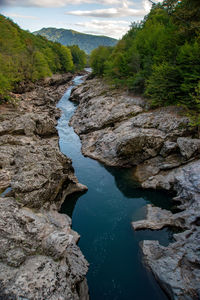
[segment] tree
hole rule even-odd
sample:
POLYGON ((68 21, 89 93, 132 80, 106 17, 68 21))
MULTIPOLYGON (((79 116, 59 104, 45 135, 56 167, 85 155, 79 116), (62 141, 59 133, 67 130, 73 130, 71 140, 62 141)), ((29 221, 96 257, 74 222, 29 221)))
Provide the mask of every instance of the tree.
POLYGON ((73 70, 73 64, 71 52, 68 48, 58 43, 50 42, 45 38, 40 36, 36 36, 27 31, 20 29, 18 25, 2 15, 0 15, 0 74, 0 94, 1 98, 7 96, 9 92, 15 88, 19 82, 26 81, 34 81, 52 75, 52 73, 67 72, 73 70))
POLYGON ((44 55, 39 51, 36 51, 34 57, 34 67, 32 75, 32 79, 33 81, 49 76, 53 75, 52 74, 47 62, 45 59, 44 55))
POLYGON ((155 106, 162 106, 169 105, 173 104, 174 105, 178 103, 178 99, 180 98, 180 89, 179 87, 181 83, 181 75, 177 66, 174 66, 166 62, 163 63, 158 65, 154 65, 153 67, 153 71, 151 75, 147 81, 145 93, 145 95, 151 98, 152 100, 152 105, 155 106))
POLYGON ((67 72, 72 70, 73 68, 73 62, 71 53, 69 49, 65 46, 61 45, 59 51, 60 61, 61 65, 61 69, 63 72, 67 72))
POLYGON ((78 45, 72 45, 74 46, 69 46, 69 48, 71 52, 74 66, 74 67, 75 72, 76 70, 80 70, 84 69, 84 68, 86 65, 87 60, 86 53, 82 50, 80 49, 78 45))
POLYGON ((1 103, 3 99, 7 97, 7 93, 9 89, 10 90, 11 87, 10 84, 9 80, 1 73, 0 74, 0 103, 1 103))
POLYGON ((94 74, 102 76, 104 72, 105 68, 105 63, 112 51, 112 49, 111 47, 99 46, 99 47, 93 50, 90 57, 90 64, 92 68, 94 74))

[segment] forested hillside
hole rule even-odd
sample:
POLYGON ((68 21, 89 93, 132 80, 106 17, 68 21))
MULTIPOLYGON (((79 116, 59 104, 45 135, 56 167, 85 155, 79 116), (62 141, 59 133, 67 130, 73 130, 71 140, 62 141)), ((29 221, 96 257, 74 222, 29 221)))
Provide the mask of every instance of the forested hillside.
POLYGON ((70 49, 60 44, 49 41, 45 38, 40 36, 36 36, 19 28, 19 26, 14 23, 9 19, 0 14, 0 101, 7 98, 8 94, 18 83, 23 81, 27 82, 31 81, 33 82, 37 80, 51 75, 55 73, 63 73, 83 68, 86 61, 86 54, 77 47, 70 50, 70 49))
POLYGON ((87 34, 82 33, 72 30, 65 29, 47 28, 42 28, 41 30, 34 32, 34 34, 41 35, 52 41, 58 42, 66 46, 77 45, 88 54, 94 49, 101 45, 108 46, 112 46, 116 45, 117 41, 118 40, 109 37, 103 36, 98 36, 87 34))
POLYGON ((151 105, 158 106, 176 104, 181 104, 194 111, 200 111, 200 0, 166 0, 161 4, 153 5, 151 12, 148 14, 140 24, 132 24, 132 28, 129 31, 118 43, 114 48, 99 47, 92 52, 90 61, 93 69, 93 73, 104 77, 117 86, 124 86, 137 93, 143 94, 151 99, 151 105))

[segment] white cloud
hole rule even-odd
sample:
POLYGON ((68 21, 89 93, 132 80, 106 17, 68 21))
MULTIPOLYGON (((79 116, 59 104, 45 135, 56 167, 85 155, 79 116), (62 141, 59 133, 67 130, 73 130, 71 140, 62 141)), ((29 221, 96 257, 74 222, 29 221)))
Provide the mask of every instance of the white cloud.
MULTIPOLYGON (((143 0, 142 3, 143 6, 146 12, 149 12, 151 9, 152 5, 151 1, 147 0, 143 0)), ((154 4, 155 3, 163 2, 161 0, 153 0, 154 4)))
POLYGON ((145 11, 148 12, 150 11, 152 5, 151 5, 150 1, 146 0, 143 0, 142 3, 145 11))
POLYGON ((130 2, 126 0, 122 0, 121 2, 121 6, 113 8, 102 9, 92 10, 79 10, 69 11, 65 12, 65 14, 78 16, 91 17, 107 18, 111 18, 133 16, 142 17, 150 11, 151 7, 151 3, 147 0, 143 0, 142 3, 142 7, 139 9, 134 9, 130 7, 130 2))
POLYGON ((84 33, 95 34, 108 36, 113 37, 118 39, 122 37, 129 29, 129 27, 130 23, 126 21, 120 21, 98 20, 95 19, 90 21, 84 22, 79 22, 75 24, 74 25, 80 28, 81 28, 84 33))
POLYGON ((18 18, 31 19, 36 19, 34 20, 38 19, 39 19, 39 18, 35 16, 23 15, 12 13, 6 13, 4 14, 8 17, 18 18))
MULTIPOLYGON (((127 7, 131 5, 136 5, 138 4, 130 0, 81 0, 72 0, 74 1, 68 0, 0 0, 0 5, 11 6, 21 6, 28 7, 32 6, 39 7, 61 7, 69 5, 75 5, 86 4, 86 3, 90 4, 95 3, 101 5, 111 5, 116 6, 116 5, 120 6, 123 2, 123 7, 127 7)), ((147 0, 143 0, 143 2, 150 2, 147 0)), ((159 2, 159 0, 155 0, 154 2, 159 2)))
POLYGON ((21 6, 28 7, 32 6, 41 7, 62 7, 68 5, 78 5, 88 3, 95 3, 103 5, 120 5, 121 1, 119 0, 77 0, 73 0, 73 2, 70 0, 0 0, 0 5, 11 6, 21 6))
MULTIPOLYGON (((150 12, 151 7, 151 3, 147 0, 143 0, 140 7, 138 9, 134 9, 130 7, 130 2, 126 0, 121 0, 121 6, 113 8, 93 10, 89 11, 74 11, 66 12, 66 14, 70 14, 78 16, 83 16, 103 18, 125 17, 129 16, 133 16, 142 17, 150 12)), ((95 19, 95 20, 84 22, 80 22, 73 25, 78 26, 80 31, 80 29, 86 33, 95 34, 99 34, 117 38, 118 39, 122 37, 129 29, 129 22, 125 21, 117 20, 118 21, 110 20, 99 20, 95 19)), ((155 2, 159 2, 159 0, 155 0, 155 2)))
POLYGON ((123 8, 114 8, 102 9, 87 11, 75 10, 77 11, 69 11, 65 12, 65 14, 79 16, 91 17, 108 18, 122 17, 133 16, 144 16, 145 12, 145 10, 141 9, 142 10, 136 9, 127 8, 121 7, 123 8))
MULTIPOLYGON (((63 7, 69 5, 75 5, 86 4, 86 3, 90 4, 95 3, 97 4, 111 6, 111 7, 106 9, 88 10, 86 11, 82 10, 78 10, 68 11, 65 13, 69 15, 80 16, 92 17, 107 18, 122 17, 133 16, 142 17, 150 11, 151 5, 150 0, 141 0, 141 6, 136 9, 133 8, 133 5, 138 6, 138 2, 134 3, 134 1, 126 0, 72 0, 74 1, 68 0, 0 0, 0 5, 7 6, 42 7, 63 7)), ((159 0, 154 0, 154 2, 159 2, 159 0)))

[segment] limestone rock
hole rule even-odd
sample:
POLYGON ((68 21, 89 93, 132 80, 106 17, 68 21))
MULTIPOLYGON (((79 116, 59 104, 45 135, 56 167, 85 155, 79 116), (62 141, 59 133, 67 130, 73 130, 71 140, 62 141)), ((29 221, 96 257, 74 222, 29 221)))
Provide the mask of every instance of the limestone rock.
POLYGON ((166 247, 159 245, 158 241, 143 241, 141 246, 144 254, 144 258, 146 263, 150 268, 161 285, 171 299, 180 300, 188 299, 195 300, 199 299, 200 295, 199 283, 200 277, 199 262, 200 264, 199 255, 199 244, 200 232, 198 231, 192 234, 185 232, 183 233, 177 242, 170 244, 170 246, 166 247))
POLYGON ((87 82, 82 86, 74 90, 70 99, 77 101, 77 99, 80 99, 80 103, 77 110, 71 120, 70 123, 78 134, 81 134, 101 129, 107 127, 112 127, 114 123, 138 114, 143 111, 143 102, 142 98, 137 97, 133 98, 125 93, 121 94, 111 91, 107 91, 108 87, 106 86, 99 85, 95 79, 87 83, 87 82), (91 84, 94 87, 91 90, 91 84))
MULTIPOLYGON (((78 108, 69 123, 80 136, 82 141, 82 150, 83 154, 90 157, 112 166, 132 166, 140 164, 159 155, 165 158, 166 162, 163 162, 164 166, 159 170, 174 168, 186 162, 194 153, 189 157, 180 152, 177 142, 177 138, 193 133, 189 126, 189 119, 181 114, 181 108, 173 107, 167 107, 145 112, 147 106, 143 98, 133 96, 123 91, 117 90, 113 90, 98 79, 93 79, 86 82, 82 85, 74 89, 70 100, 79 102, 78 108), (169 156, 176 154, 176 157, 169 156)), ((149 174, 150 177, 154 174, 149 174)))
POLYGON ((181 228, 185 232, 174 234, 175 242, 168 245, 168 247, 163 247, 156 241, 144 241, 142 244, 142 250, 144 254, 145 262, 150 268, 161 285, 172 299, 199 299, 200 294, 199 283, 200 278, 199 261, 200 221, 200 159, 176 170, 172 170, 167 174, 157 175, 143 184, 145 187, 161 188, 169 188, 175 190, 177 193, 175 200, 180 202, 179 206, 183 211, 175 214, 152 206, 148 206, 146 219, 132 223, 134 229, 144 229, 142 228, 158 229, 167 226, 171 226, 181 228))
POLYGON ((9 171, 2 169, 0 171, 0 192, 9 187, 10 186, 10 182, 11 178, 9 171))
POLYGON ((82 150, 83 154, 112 166, 134 167, 132 176, 137 179, 143 188, 163 189, 177 193, 174 200, 181 212, 173 214, 169 211, 151 205, 147 205, 147 215, 145 220, 139 220, 132 224, 134 229, 160 229, 166 226, 175 227, 184 232, 174 234, 175 241, 166 247, 159 245, 158 241, 143 241, 142 249, 146 263, 170 298, 174 300, 195 300, 200 299, 200 258, 199 254, 200 230, 200 140, 196 138, 196 131, 189 126, 189 120, 184 114, 183 108, 173 106, 160 108, 148 111, 148 105, 144 99, 132 96, 124 91, 114 91, 98 78, 87 81, 73 91, 71 99, 79 103, 77 110, 71 120, 71 125, 80 136, 82 143, 82 150))
POLYGON ((170 154, 177 151, 178 146, 176 142, 174 142, 166 141, 163 146, 160 152, 160 155, 164 157, 166 157, 170 154))
POLYGON ((166 226, 170 226, 174 225, 173 222, 173 215, 170 211, 162 209, 158 207, 155 207, 149 204, 148 204, 146 210, 147 208, 147 212, 146 219, 144 220, 136 221, 132 223, 134 230, 145 229, 149 229, 156 230, 161 229, 166 226))
POLYGON ((26 208, 21 208, 20 204, 13 198, 0 198, 0 232, 2 232, 0 239, 1 246, 0 259, 0 275, 1 289, 3 288, 5 294, 12 293, 17 296, 32 299, 79 299, 78 293, 74 287, 77 283, 82 282, 87 271, 88 265, 76 244, 77 239, 70 227, 71 223, 70 218, 65 215, 61 215, 56 212, 41 212, 35 213, 31 210, 26 208))
POLYGON ((88 264, 76 244, 79 238, 79 234, 71 230, 71 220, 68 216, 57 213, 66 196, 78 191, 85 191, 87 187, 79 183, 75 176, 71 160, 59 152, 58 139, 56 131, 56 121, 60 113, 55 107, 56 103, 67 88, 66 76, 62 75, 45 81, 42 86, 36 85, 24 94, 20 95, 21 100, 18 106, 14 107, 8 105, 2 108, 2 113, 0 123, 0 192, 9 187, 9 192, 0 198, 0 295, 0 299, 57 300, 88 300, 88 289, 85 277, 88 268, 88 264), (63 86, 58 86, 62 82, 63 86))
POLYGON ((200 153, 200 140, 198 139, 194 139, 181 137, 177 139, 177 143, 179 147, 181 153, 185 158, 190 159, 196 153, 200 153))

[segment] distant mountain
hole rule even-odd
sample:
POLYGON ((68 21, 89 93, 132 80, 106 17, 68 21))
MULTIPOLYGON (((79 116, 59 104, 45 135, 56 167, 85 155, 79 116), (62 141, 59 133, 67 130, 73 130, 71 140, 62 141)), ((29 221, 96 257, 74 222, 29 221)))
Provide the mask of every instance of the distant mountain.
POLYGON ((56 42, 58 42, 66 46, 77 45, 88 54, 94 49, 101 45, 106 46, 113 46, 117 43, 116 39, 104 36, 99 36, 81 33, 73 30, 64 29, 48 28, 42 28, 41 30, 33 32, 33 34, 38 35, 44 36, 45 37, 49 40, 56 42))

